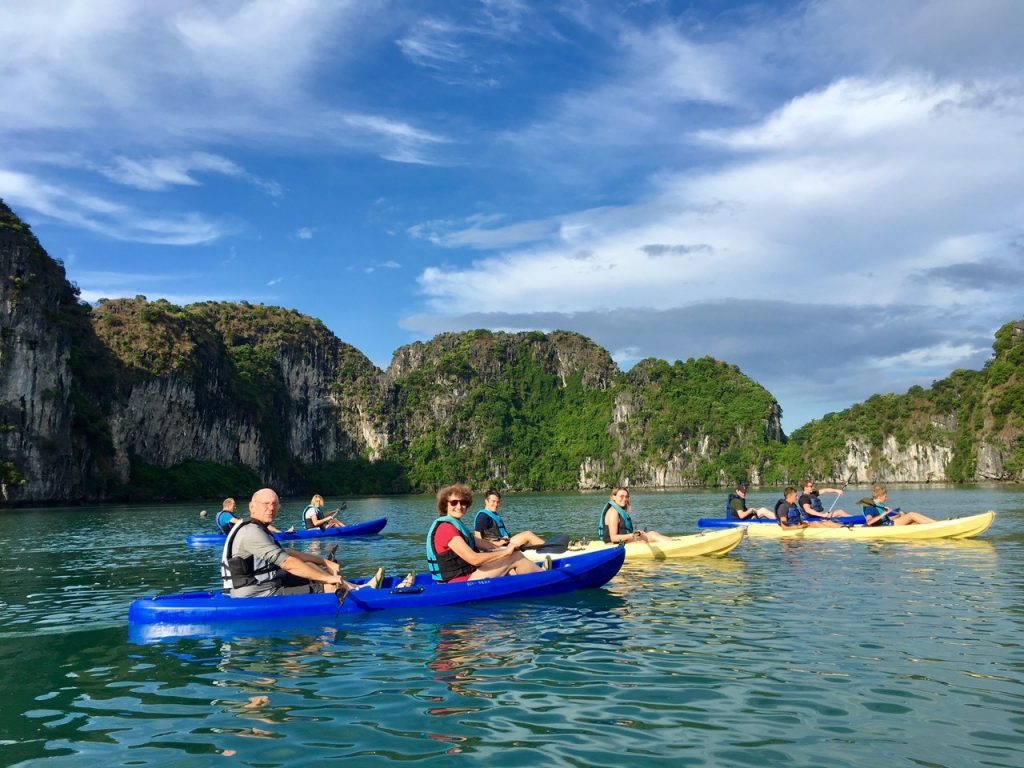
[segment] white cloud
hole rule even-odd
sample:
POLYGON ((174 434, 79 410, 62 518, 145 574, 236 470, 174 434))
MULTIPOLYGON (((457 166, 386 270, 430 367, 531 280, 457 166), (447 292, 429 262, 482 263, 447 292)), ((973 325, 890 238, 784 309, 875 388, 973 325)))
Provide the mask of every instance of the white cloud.
POLYGON ((267 287, 271 287, 280 284, 285 279, 282 277, 278 277, 268 281, 266 284, 267 287))
POLYGON ((313 239, 316 229, 315 227, 302 227, 296 231, 295 235, 298 239, 305 240, 309 240, 313 239))
POLYGON ((176 185, 191 186, 200 186, 201 182, 194 175, 198 173, 215 173, 242 180, 260 188, 272 196, 281 196, 282 190, 277 183, 263 180, 251 174, 230 159, 214 154, 202 152, 193 152, 188 155, 138 158, 116 156, 110 166, 100 167, 100 172, 109 179, 123 185, 149 191, 163 190, 176 185))
MULTIPOLYGON (((343 92, 327 103, 313 93, 313 81, 329 61, 336 68, 370 36, 387 33, 388 24, 368 24, 368 17, 380 20, 381 1, 320 3, 309 0, 208 3, 190 0, 172 5, 113 0, 104 3, 13 0, 0 6, 0 71, 4 72, 5 97, 0 103, 0 147, 23 154, 72 135, 83 151, 125 154, 123 147, 174 148, 252 141, 279 141, 288 146, 349 147, 406 162, 429 162, 426 149, 444 141, 441 136, 389 115, 375 115, 347 104, 343 92)), ((130 159, 121 174, 147 182, 182 183, 183 176, 142 161, 143 168, 132 168, 130 159)))
POLYGON ((17 207, 31 210, 44 217, 105 235, 114 239, 164 245, 195 245, 212 243, 225 235, 230 229, 198 213, 192 212, 174 216, 154 216, 129 206, 70 187, 51 184, 29 175, 0 168, 0 190, 7 202, 17 207))
POLYGON ((880 79, 845 78, 794 99, 752 124, 679 138, 712 144, 726 154, 720 164, 679 173, 664 172, 652 179, 645 199, 628 205, 581 210, 550 219, 468 227, 435 237, 438 244, 472 246, 517 230, 550 233, 542 241, 462 265, 424 268, 419 279, 434 321, 419 316, 412 325, 460 327, 470 319, 455 314, 464 295, 485 295, 492 316, 471 316, 478 324, 507 326, 511 315, 525 323, 547 316, 553 324, 587 333, 610 349, 626 350, 642 337, 647 354, 660 356, 713 354, 757 371, 776 395, 799 391, 807 401, 832 402, 852 382, 865 393, 917 383, 927 384, 954 365, 983 360, 994 327, 1020 314, 1021 289, 994 291, 971 266, 983 258, 1013 276, 1024 206, 1024 166, 1007 159, 1024 156, 1024 95, 1011 80, 974 80, 969 84, 910 74, 880 79), (807 371, 795 361, 823 346, 829 348, 827 369, 814 365, 815 381, 799 383, 807 371), (651 316, 667 318, 683 312, 690 326, 674 324, 665 330, 686 339, 675 341, 652 329, 651 316), (853 327, 859 310, 869 315, 871 352, 863 348, 853 327), (745 335, 724 333, 730 311, 750 320, 745 335), (923 344, 918 320, 926 316, 937 324, 923 344), (694 322, 695 308, 703 308, 719 325, 694 322), (830 337, 824 334, 831 315, 845 320, 830 337), (879 321, 895 316, 918 336, 879 321), (595 314, 607 315, 609 326, 594 334, 595 314), (836 355, 859 362, 853 369, 833 362, 836 355), (777 370, 759 358, 771 349, 777 370), (711 296, 724 300, 721 308, 708 308, 711 296), (778 306, 761 306, 760 301, 784 299, 778 306), (898 310, 914 306, 914 320, 898 310))

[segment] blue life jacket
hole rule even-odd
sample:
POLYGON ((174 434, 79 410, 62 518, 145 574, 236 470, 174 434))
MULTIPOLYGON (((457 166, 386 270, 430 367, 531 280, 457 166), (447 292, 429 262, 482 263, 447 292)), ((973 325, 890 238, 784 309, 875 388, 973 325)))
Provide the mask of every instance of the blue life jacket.
POLYGON ((484 538, 491 539, 510 539, 510 534, 504 524, 501 516, 485 509, 481 509, 477 512, 474 524, 474 528, 479 531, 484 538), (488 523, 481 531, 480 524, 482 516, 490 519, 491 523, 488 523), (496 529, 497 535, 491 533, 496 529))
POLYGON ((234 515, 230 512, 226 510, 222 510, 216 514, 215 524, 219 532, 225 534, 229 533, 234 525, 232 521, 234 515))
POLYGON ((598 529, 598 536, 606 543, 611 543, 610 533, 605 524, 605 514, 609 507, 614 508, 619 516, 621 525, 618 533, 634 533, 634 527, 630 516, 626 510, 612 501, 608 501, 601 512, 598 529))
POLYGON ((812 509, 817 512, 825 512, 821 501, 819 492, 816 489, 809 494, 812 509))
POLYGON ((435 581, 445 582, 457 577, 473 573, 477 568, 464 560, 455 553, 451 551, 439 555, 434 548, 434 535, 437 528, 441 523, 449 523, 455 526, 464 540, 474 551, 478 551, 472 534, 465 526, 461 520, 446 515, 437 518, 429 528, 426 540, 426 555, 429 571, 435 581))
POLYGON ((738 516, 732 506, 732 501, 735 499, 739 499, 743 504, 744 512, 747 508, 745 499, 734 492, 729 494, 725 506, 725 517, 732 519, 745 519, 738 516))
POLYGON ((307 515, 310 510, 315 510, 315 517, 319 518, 321 510, 312 504, 306 506, 303 512, 303 519, 306 529, 311 529, 316 528, 322 530, 326 523, 322 523, 321 525, 314 525, 311 521, 311 516, 307 515))
POLYGON ((870 516, 880 515, 880 519, 873 523, 869 524, 875 526, 885 526, 894 524, 889 512, 888 513, 883 505, 876 503, 870 505, 866 505, 862 507, 862 511, 865 517, 870 516))
POLYGON ((804 518, 799 507, 796 503, 790 504, 784 498, 777 501, 775 507, 775 512, 777 520, 787 525, 798 525, 804 522, 804 518))

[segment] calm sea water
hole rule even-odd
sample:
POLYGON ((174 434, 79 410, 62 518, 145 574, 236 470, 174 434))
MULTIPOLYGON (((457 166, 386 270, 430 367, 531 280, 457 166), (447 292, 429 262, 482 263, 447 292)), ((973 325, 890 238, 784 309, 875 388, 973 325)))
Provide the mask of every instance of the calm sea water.
MULTIPOLYGON (((5 511, 0 543, 9 563, 0 587, 0 764, 27 766, 323 766, 325 761, 349 760, 352 764, 646 766, 1021 766, 1024 742, 1024 488, 893 489, 892 503, 943 517, 997 509, 997 523, 978 541, 915 543, 744 542, 730 556, 626 567, 605 589, 545 600, 494 603, 414 616, 364 618, 140 645, 129 644, 125 615, 134 597, 216 586, 216 549, 187 549, 184 536, 211 526, 197 516, 202 505, 213 515, 217 503, 5 511)), ((348 575, 366 575, 378 564, 395 573, 423 569, 422 536, 433 514, 433 500, 422 497, 350 499, 347 519, 390 518, 382 535, 341 545, 348 575)), ((509 495, 502 507, 511 528, 591 534, 603 495, 509 495)), ((692 532, 698 517, 719 514, 723 493, 633 493, 635 517, 642 526, 674 533, 692 532)), ((301 502, 286 503, 281 519, 298 518, 301 502)), ((776 494, 763 492, 754 501, 773 502, 776 494)))

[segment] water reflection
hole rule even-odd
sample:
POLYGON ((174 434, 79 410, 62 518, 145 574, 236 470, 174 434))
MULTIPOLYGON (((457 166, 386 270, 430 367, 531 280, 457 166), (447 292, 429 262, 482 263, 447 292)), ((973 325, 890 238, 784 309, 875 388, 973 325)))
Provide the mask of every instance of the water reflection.
MULTIPOLYGON (((606 589, 545 600, 498 603, 410 614, 292 622, 285 626, 206 627, 199 635, 144 645, 126 645, 125 608, 134 596, 215 585, 216 552, 188 551, 182 539, 195 529, 195 510, 130 508, 152 539, 140 549, 137 533, 73 510, 65 538, 9 539, 11 551, 30 553, 26 569, 0 584, 0 659, 8 678, 0 713, 5 765, 209 765, 217 756, 233 756, 240 764, 296 766, 348 759, 355 765, 406 763, 451 764, 453 753, 482 764, 521 765, 543 759, 555 765, 947 765, 1015 765, 1024 741, 1024 645, 1018 639, 1024 624, 1024 513, 1001 512, 995 526, 980 540, 927 542, 746 541, 727 557, 628 565, 606 589)), ((422 532, 433 508, 428 499, 351 501, 364 517, 389 516, 387 535, 343 545, 347 571, 365 575, 378 563, 395 573, 422 568, 422 532)), ((516 499, 523 527, 571 531, 590 527, 593 498, 568 495, 536 497, 544 514, 534 517, 529 496, 516 499)), ((719 495, 695 493, 638 497, 654 527, 680 531, 719 495)), ((907 492, 908 504, 937 514, 1001 505, 975 503, 969 491, 907 492)), ((36 511, 0 533, 33 529, 36 511)))

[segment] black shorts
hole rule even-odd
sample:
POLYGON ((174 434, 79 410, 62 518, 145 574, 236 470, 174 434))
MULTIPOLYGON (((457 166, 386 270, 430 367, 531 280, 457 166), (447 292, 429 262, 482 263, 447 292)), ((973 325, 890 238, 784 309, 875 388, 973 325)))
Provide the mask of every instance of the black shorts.
POLYGON ((285 572, 281 580, 281 587, 273 594, 280 595, 308 594, 315 593, 322 593, 324 590, 324 584, 319 582, 314 582, 304 578, 285 572))

